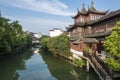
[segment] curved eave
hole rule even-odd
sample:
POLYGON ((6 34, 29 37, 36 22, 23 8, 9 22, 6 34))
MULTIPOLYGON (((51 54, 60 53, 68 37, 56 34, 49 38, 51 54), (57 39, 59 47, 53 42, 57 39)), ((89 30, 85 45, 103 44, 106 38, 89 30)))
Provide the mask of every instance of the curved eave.
POLYGON ((81 15, 85 15, 89 12, 83 7, 81 11, 80 12, 81 15))
POLYGON ((74 28, 76 26, 72 25, 71 27, 67 27, 67 29, 68 31, 74 28))
POLYGON ((80 13, 79 9, 77 15, 73 16, 72 17, 71 15, 72 19, 76 19, 80 14, 80 13))
POLYGON ((99 11, 90 11, 90 13, 99 14, 100 14, 104 15, 108 13, 110 11, 105 11, 101 12, 99 11))
POLYGON ((100 11, 96 9, 96 8, 92 6, 89 10, 90 13, 99 14, 105 15, 106 14, 110 11, 109 10, 105 11, 100 11))
POLYGON ((72 26, 67 28, 67 30, 71 30, 77 27, 83 27, 88 24, 86 23, 88 22, 77 22, 79 23, 76 23, 72 26))
POLYGON ((112 12, 99 19, 95 21, 89 21, 89 25, 96 24, 97 23, 105 20, 113 17, 116 16, 120 15, 120 8, 119 10, 112 12))
POLYGON ((86 22, 79 22, 74 24, 77 28, 77 26, 82 27, 86 25, 86 22))
POLYGON ((80 15, 84 15, 84 16, 88 14, 88 12, 80 12, 80 15))

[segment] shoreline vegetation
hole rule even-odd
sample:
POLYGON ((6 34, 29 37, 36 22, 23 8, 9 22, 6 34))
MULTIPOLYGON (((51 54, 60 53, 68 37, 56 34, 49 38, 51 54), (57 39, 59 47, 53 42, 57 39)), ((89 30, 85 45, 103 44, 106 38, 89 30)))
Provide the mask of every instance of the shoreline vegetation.
POLYGON ((118 21, 116 25, 112 30, 112 32, 110 36, 106 37, 105 41, 104 42, 105 51, 110 55, 108 56, 110 57, 106 58, 105 63, 108 64, 109 68, 115 71, 119 71, 120 73, 120 20, 119 23, 118 21))
POLYGON ((54 37, 51 38, 47 36, 43 36, 40 40, 40 43, 42 47, 42 49, 46 50, 51 52, 52 55, 65 59, 69 61, 74 65, 77 67, 83 68, 85 65, 85 61, 82 59, 79 60, 79 59, 72 58, 74 57, 72 55, 74 54, 70 52, 70 44, 69 37, 63 34, 62 35, 54 37))
POLYGON ((0 56, 3 55, 12 54, 18 52, 27 47, 30 47, 32 42, 32 38, 24 31, 23 30, 21 24, 20 25, 18 21, 12 21, 6 18, 2 17, 0 17, 0 56))

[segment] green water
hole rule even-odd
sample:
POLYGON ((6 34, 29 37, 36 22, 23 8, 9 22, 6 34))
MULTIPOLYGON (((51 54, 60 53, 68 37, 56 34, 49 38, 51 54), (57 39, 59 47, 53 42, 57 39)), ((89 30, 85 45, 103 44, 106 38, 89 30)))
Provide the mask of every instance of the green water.
POLYGON ((94 71, 89 72, 91 73, 86 73, 84 69, 77 68, 72 65, 66 61, 62 59, 60 59, 56 57, 54 57, 49 53, 45 51, 36 52, 38 51, 35 49, 29 49, 27 50, 17 54, 6 56, 4 56, 0 57, 0 80, 99 80, 98 76, 96 75, 94 71))

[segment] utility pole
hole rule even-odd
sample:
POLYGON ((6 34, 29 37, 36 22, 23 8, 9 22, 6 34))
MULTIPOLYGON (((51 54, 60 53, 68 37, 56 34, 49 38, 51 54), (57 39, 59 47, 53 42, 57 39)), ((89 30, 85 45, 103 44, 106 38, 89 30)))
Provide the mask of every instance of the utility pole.
POLYGON ((1 10, 0 12, 0 18, 1 16, 1 10))

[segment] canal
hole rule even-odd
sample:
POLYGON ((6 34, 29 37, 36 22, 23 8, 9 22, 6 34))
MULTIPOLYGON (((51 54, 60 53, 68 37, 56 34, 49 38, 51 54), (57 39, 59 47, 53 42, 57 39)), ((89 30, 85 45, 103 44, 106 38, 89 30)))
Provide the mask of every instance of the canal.
POLYGON ((100 80, 94 71, 90 71, 90 73, 85 72, 85 70, 83 69, 78 68, 72 65, 68 62, 62 59, 60 59, 51 55, 49 55, 51 54, 42 50, 38 52, 38 49, 33 49, 33 48, 13 55, 1 56, 0 59, 0 80, 100 80))

